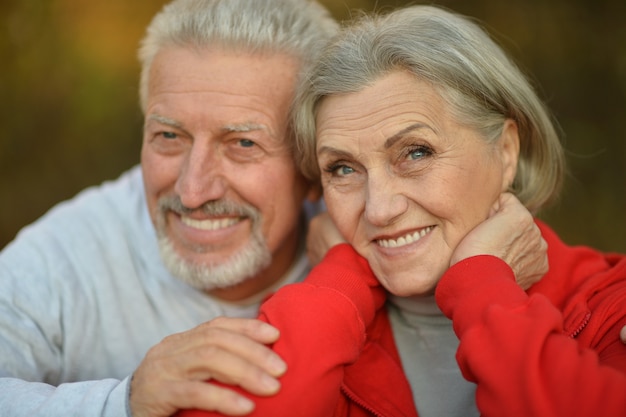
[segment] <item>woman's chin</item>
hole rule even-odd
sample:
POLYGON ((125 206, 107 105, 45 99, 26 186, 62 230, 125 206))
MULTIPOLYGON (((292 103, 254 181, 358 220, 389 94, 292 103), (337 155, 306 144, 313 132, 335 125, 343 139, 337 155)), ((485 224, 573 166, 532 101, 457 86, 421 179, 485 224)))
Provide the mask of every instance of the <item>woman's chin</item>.
POLYGON ((422 296, 433 295, 438 279, 421 279, 413 274, 394 275, 384 274, 379 274, 375 272, 375 273, 382 285, 388 292, 396 296, 401 297, 422 296))

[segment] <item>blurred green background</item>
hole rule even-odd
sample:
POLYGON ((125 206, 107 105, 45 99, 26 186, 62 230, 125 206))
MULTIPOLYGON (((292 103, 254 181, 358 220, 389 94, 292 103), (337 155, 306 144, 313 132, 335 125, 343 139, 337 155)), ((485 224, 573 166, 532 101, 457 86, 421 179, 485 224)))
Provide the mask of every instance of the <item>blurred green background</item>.
MULTIPOLYGON (((3 0, 0 6, 0 123, 6 134, 0 140, 0 248, 9 242, 20 228, 36 219, 57 202, 71 197, 84 188, 115 177, 138 162, 141 139, 142 116, 137 103, 137 84, 139 68, 136 58, 137 46, 149 21, 166 0, 3 0)), ((626 2, 622 0, 529 0, 523 1, 483 0, 442 0, 435 3, 478 18, 532 78, 559 121, 563 132, 570 170, 561 202, 541 215, 571 244, 585 244, 609 251, 626 252, 626 2)), ((360 0, 325 0, 326 4, 338 19, 348 19, 355 9, 377 10, 408 4, 404 1, 360 0)))

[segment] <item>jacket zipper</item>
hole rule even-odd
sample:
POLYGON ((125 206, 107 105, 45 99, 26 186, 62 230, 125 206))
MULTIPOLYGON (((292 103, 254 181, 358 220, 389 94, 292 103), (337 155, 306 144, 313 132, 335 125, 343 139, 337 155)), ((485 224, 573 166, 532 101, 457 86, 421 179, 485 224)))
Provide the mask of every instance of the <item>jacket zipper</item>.
POLYGON ((374 415, 378 417, 385 417, 385 416, 366 404, 359 398, 355 395, 354 395, 347 389, 342 385, 341 388, 342 392, 355 403, 357 404, 367 411, 374 415))
POLYGON ((571 331, 569 335, 571 338, 575 338, 586 326, 589 322, 590 321, 591 313, 589 312, 587 313, 586 313, 580 324, 572 331, 571 331))

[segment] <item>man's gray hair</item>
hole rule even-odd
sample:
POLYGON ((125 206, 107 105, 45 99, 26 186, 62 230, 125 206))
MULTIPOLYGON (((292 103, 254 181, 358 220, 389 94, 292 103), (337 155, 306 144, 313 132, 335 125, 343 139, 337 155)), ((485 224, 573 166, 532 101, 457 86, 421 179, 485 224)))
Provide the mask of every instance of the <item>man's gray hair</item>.
POLYGON ((317 109, 324 97, 345 93, 358 92, 392 71, 403 70, 431 83, 450 106, 453 115, 457 121, 475 129, 488 141, 496 140, 500 135, 506 119, 512 119, 517 123, 520 139, 520 157, 512 191, 529 210, 536 211, 557 196, 564 174, 564 157, 560 141, 550 115, 525 76, 483 29, 469 18, 433 6, 415 6, 397 10, 386 15, 364 16, 351 26, 345 29, 337 39, 331 42, 318 63, 304 80, 294 115, 299 163, 304 174, 310 179, 318 179, 319 173, 315 152, 315 121, 317 109))
POLYGON ((293 57, 300 61, 302 70, 306 70, 316 57, 320 49, 338 29, 338 24, 324 7, 312 0, 175 0, 165 6, 153 19, 148 28, 139 50, 139 59, 141 64, 140 93, 141 108, 145 111, 150 67, 154 58, 161 48, 171 46, 202 48, 215 45, 239 51, 258 53, 283 53, 293 57))

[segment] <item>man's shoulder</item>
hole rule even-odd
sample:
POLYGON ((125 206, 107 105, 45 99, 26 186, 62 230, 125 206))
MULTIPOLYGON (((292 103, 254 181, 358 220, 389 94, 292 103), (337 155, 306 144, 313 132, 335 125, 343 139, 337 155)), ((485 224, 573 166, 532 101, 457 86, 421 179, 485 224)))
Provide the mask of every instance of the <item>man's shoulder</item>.
POLYGON ((126 222, 129 218, 136 219, 145 213, 145 198, 141 173, 139 167, 134 167, 116 179, 106 181, 99 185, 86 188, 70 199, 59 203, 51 208, 46 214, 36 221, 34 225, 38 224, 71 222, 75 227, 77 222, 84 221, 90 223, 94 226, 105 221, 109 227, 120 221, 126 222))
POLYGON ((79 212, 82 210, 107 212, 113 208, 118 213, 130 210, 130 214, 137 214, 136 208, 143 208, 145 205, 145 196, 141 171, 138 165, 120 175, 117 179, 112 180, 108 180, 98 185, 87 188, 77 194, 74 198, 60 203, 51 209, 51 212, 65 210, 75 210, 79 212))
POLYGON ((10 248, 17 246, 23 251, 43 251, 49 254, 59 251, 66 247, 78 252, 83 248, 97 244, 104 248, 122 240, 133 239, 138 240, 145 239, 151 233, 143 189, 143 184, 140 168, 134 167, 116 179, 85 189, 72 198, 57 204, 41 217, 31 224, 24 227, 3 252, 10 248))
POLYGON ((154 229, 147 213, 140 169, 133 168, 116 179, 84 190, 71 199, 58 204, 39 219, 21 230, 13 241, 0 252, 0 275, 6 280, 14 279, 17 286, 30 281, 39 286, 52 288, 82 285, 93 286, 99 282, 112 281, 116 277, 124 277, 127 281, 132 275, 137 277, 147 275, 146 268, 158 262, 152 261, 159 256, 154 229))

